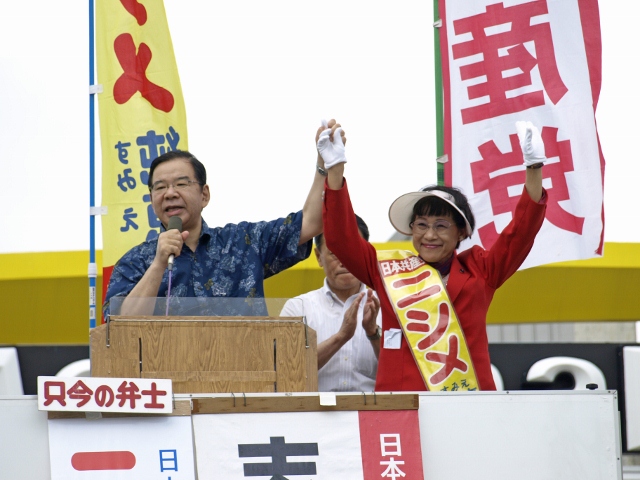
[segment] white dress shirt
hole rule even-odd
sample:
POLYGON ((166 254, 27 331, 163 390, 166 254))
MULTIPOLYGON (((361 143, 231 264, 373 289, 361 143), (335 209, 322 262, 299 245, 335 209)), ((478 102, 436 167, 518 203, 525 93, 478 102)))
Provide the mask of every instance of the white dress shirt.
MULTIPOLYGON (((363 299, 358 310, 356 330, 353 337, 340 348, 318 372, 318 391, 361 391, 370 392, 374 390, 378 362, 371 343, 362 327, 362 321, 365 302, 363 299)), ((325 278, 324 287, 301 295, 287 301, 282 310, 281 316, 305 316, 308 325, 317 332, 317 339, 318 345, 339 331, 346 311, 356 298, 358 294, 350 296, 344 304, 330 289, 325 278)), ((378 312, 377 324, 381 326, 381 312, 378 312)), ((366 291, 366 286, 361 284, 360 292, 366 291)))

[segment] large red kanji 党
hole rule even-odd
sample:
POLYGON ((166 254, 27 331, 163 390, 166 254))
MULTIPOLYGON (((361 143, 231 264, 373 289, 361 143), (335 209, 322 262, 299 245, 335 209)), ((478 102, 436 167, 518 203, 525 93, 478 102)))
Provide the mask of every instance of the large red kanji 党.
POLYGON ((115 82, 113 92, 115 101, 119 104, 125 104, 137 91, 156 109, 166 112, 173 110, 174 98, 170 91, 149 81, 146 76, 146 70, 150 63, 152 56, 151 50, 145 43, 141 43, 136 54, 136 48, 132 36, 128 34, 121 34, 114 40, 114 51, 124 72, 115 82))
MULTIPOLYGON (((493 216, 508 213, 514 215, 519 196, 511 196, 509 192, 510 187, 524 185, 526 176, 525 168, 517 134, 510 134, 509 139, 512 151, 503 153, 492 139, 478 147, 482 160, 471 163, 474 193, 488 192, 493 216)), ((545 219, 558 228, 581 236, 585 219, 566 210, 565 202, 571 199, 566 174, 575 171, 570 140, 558 140, 558 128, 545 126, 541 133, 545 148, 545 154, 548 159, 558 158, 558 161, 547 162, 542 172, 543 178, 552 180, 546 188, 550 193, 545 219)), ((498 238, 498 232, 494 221, 478 228, 478 232, 484 248, 490 248, 498 238)))

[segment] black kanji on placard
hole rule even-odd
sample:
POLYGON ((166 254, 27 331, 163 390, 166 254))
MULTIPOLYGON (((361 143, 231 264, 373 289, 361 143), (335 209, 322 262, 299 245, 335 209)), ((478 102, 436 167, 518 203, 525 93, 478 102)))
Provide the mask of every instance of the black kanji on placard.
POLYGON ((242 444, 238 445, 239 457, 243 458, 250 457, 272 457, 272 463, 244 463, 244 477, 272 475, 272 480, 284 479, 283 475, 316 475, 316 462, 300 462, 288 463, 286 459, 291 456, 318 456, 318 443, 303 443, 285 444, 285 437, 270 437, 270 444, 242 444))

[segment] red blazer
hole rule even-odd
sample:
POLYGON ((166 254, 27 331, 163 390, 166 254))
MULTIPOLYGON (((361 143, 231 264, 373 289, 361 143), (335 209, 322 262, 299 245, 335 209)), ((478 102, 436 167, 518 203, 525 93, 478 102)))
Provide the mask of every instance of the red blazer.
MULTIPOLYGON (((475 246, 460 253, 455 253, 446 288, 462 327, 476 372, 481 390, 496 390, 491 370, 486 329, 486 316, 495 291, 519 268, 532 248, 536 234, 542 226, 546 209, 546 191, 538 204, 529 197, 525 189, 517 205, 513 219, 500 235, 490 250, 475 246)), ((324 235, 327 248, 336 255, 347 269, 361 281, 376 291, 381 303, 383 331, 393 328, 401 328, 387 295, 379 271, 375 248, 359 235, 345 179, 344 187, 338 191, 325 187, 323 213, 324 235)), ((424 391, 426 387, 408 345, 403 336, 400 349, 384 349, 384 335, 382 337, 375 391, 424 391)))

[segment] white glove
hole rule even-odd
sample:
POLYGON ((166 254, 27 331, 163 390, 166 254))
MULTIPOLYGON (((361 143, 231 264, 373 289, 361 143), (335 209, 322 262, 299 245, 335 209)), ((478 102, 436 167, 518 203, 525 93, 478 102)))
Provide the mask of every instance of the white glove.
MULTIPOLYGON (((331 129, 327 128, 321 132, 318 139, 317 148, 319 153, 323 159, 326 169, 329 169, 340 163, 346 163, 345 148, 341 136, 342 128, 338 126, 333 135, 333 142, 330 138, 331 129)), ((326 120, 322 120, 322 125, 327 126, 326 120)))
POLYGON ((545 150, 541 135, 537 127, 528 121, 518 121, 516 124, 516 128, 524 158, 524 165, 528 166, 540 163, 544 163, 547 159, 545 155, 545 150))

